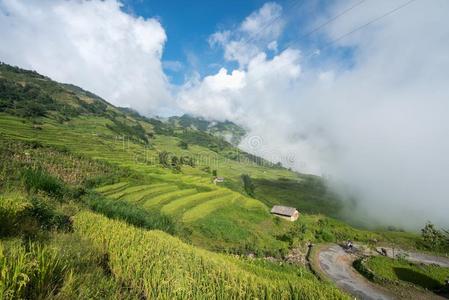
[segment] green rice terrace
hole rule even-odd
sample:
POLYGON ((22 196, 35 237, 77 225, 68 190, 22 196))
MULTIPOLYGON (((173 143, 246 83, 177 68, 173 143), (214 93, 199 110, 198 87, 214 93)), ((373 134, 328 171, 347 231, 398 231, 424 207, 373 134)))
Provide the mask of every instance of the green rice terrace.
MULTIPOLYGON (((349 299, 351 294, 323 277, 310 261, 308 244, 339 243, 350 240, 372 247, 381 244, 442 254, 447 252, 443 231, 436 247, 418 234, 385 229, 371 230, 349 225, 341 212, 345 201, 330 190, 320 177, 297 173, 242 151, 235 146, 245 133, 243 129, 230 122, 218 123, 213 126, 189 116, 164 120, 144 117, 131 110, 115 107, 91 93, 71 85, 58 83, 35 72, 0 64, 0 299, 349 299), (293 223, 270 214, 271 207, 278 204, 292 206, 300 211, 300 218, 293 223), (222 138, 234 134, 230 143, 222 138), (217 177, 222 177, 224 182, 212 182, 217 177)), ((428 267, 419 271, 441 281, 448 273, 447 268, 428 267)), ((389 280, 398 280, 390 271, 392 263, 378 271, 377 256, 370 262, 374 271, 389 280)), ((430 288, 431 281, 422 283, 411 280, 410 284, 430 288)), ((403 268, 421 268, 407 265, 403 268)))

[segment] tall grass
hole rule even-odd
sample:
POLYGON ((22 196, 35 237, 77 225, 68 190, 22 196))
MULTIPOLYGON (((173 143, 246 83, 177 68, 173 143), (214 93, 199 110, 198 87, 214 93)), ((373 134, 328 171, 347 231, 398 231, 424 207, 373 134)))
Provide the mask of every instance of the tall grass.
POLYGON ((54 177, 50 175, 41 168, 27 168, 23 171, 22 176, 25 187, 28 192, 43 191, 54 197, 61 198, 65 191, 64 185, 61 181, 54 177))
POLYGON ((49 296, 55 293, 62 283, 65 275, 66 268, 61 262, 56 253, 53 249, 34 243, 27 244, 26 247, 17 242, 11 242, 6 245, 0 244, 0 299, 41 299, 49 296))
POLYGON ((20 230, 23 223, 23 219, 26 214, 26 212, 30 205, 25 199, 18 195, 9 195, 7 196, 0 196, 0 237, 11 236, 17 234, 20 230))
POLYGON ((97 194, 92 193, 83 198, 84 202, 93 210, 113 219, 117 219, 125 221, 130 224, 147 229, 156 229, 164 231, 171 234, 175 234, 175 225, 170 218, 156 211, 149 211, 122 200, 114 200, 103 197, 97 194))
POLYGON ((147 231, 132 227, 120 221, 114 221, 90 212, 83 212, 75 216, 75 231, 91 240, 96 247, 103 249, 108 255, 110 268, 113 275, 125 285, 139 292, 148 299, 303 299, 338 299, 347 298, 337 288, 321 283, 315 279, 300 276, 293 272, 279 272, 274 269, 270 271, 270 276, 264 276, 241 267, 240 259, 214 253, 187 245, 176 238, 159 231, 147 231))

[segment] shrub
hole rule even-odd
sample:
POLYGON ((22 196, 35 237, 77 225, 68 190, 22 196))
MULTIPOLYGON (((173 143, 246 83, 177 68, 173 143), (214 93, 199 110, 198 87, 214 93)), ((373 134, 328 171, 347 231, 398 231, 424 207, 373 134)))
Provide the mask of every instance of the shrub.
POLYGON ((167 151, 163 151, 158 154, 159 162, 163 167, 170 167, 169 157, 169 153, 167 151))
POLYGON ((31 168, 28 168, 23 171, 22 176, 25 187, 28 192, 42 191, 52 196, 60 198, 64 195, 65 188, 62 182, 56 178, 50 175, 40 168, 35 169, 31 168))
POLYGON ((318 230, 316 234, 316 238, 325 242, 333 242, 335 241, 335 237, 333 233, 328 230, 323 228, 323 229, 318 230))
POLYGON ((195 167, 195 164, 194 159, 188 156, 184 156, 180 157, 180 163, 183 165, 188 165, 192 167, 195 167))
POLYGON ((423 244, 425 248, 433 250, 448 251, 449 249, 449 231, 441 230, 437 229, 434 224, 428 222, 425 226, 421 231, 421 235, 423 244))
POLYGON ((169 217, 154 211, 155 212, 150 212, 127 202, 120 200, 113 200, 94 194, 90 194, 84 198, 85 203, 93 210, 103 214, 110 218, 122 220, 130 224, 147 229, 158 229, 174 235, 175 229, 175 225, 169 217))
POLYGON ((24 201, 18 197, 0 197, 0 237, 17 235, 20 231, 20 225, 23 225, 23 220, 25 213, 25 211, 30 204, 24 201))
POLYGON ((71 229, 71 222, 69 216, 64 215, 58 212, 51 206, 47 203, 41 199, 37 197, 33 197, 31 200, 31 206, 27 210, 28 214, 32 217, 38 221, 42 229, 48 230, 52 229, 63 230, 67 231, 71 229))
POLYGON ((250 176, 246 174, 241 175, 245 192, 251 197, 254 197, 255 187, 250 176))
POLYGON ((171 165, 174 170, 178 172, 182 171, 181 170, 181 166, 180 159, 176 156, 172 156, 171 161, 171 165))
POLYGON ((184 142, 186 141, 181 140, 178 144, 178 146, 182 149, 183 149, 187 150, 188 148, 188 143, 184 142))

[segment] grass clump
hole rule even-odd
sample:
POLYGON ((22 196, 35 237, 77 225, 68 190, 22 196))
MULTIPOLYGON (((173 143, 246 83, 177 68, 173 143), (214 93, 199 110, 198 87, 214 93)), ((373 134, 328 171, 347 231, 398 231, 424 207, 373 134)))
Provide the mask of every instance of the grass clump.
POLYGON ((11 243, 6 243, 2 242, 0 245, 0 299, 40 299, 48 297, 56 292, 61 285, 65 274, 66 268, 58 257, 56 252, 51 248, 35 243, 26 244, 25 246, 16 241, 11 243))
POLYGON ((71 230, 71 225, 70 217, 58 211, 51 205, 49 201, 46 201, 41 198, 35 196, 31 198, 31 205, 28 209, 28 215, 35 219, 40 225, 41 229, 48 230, 53 230, 51 229, 68 231, 71 230))
POLYGON ((26 215, 26 210, 30 207, 30 203, 20 195, 4 195, 0 197, 0 237, 14 236, 20 232, 24 224, 23 220, 26 215))
POLYGON ((63 183, 40 168, 27 168, 23 171, 22 176, 23 182, 26 189, 29 193, 40 191, 44 192, 52 196, 57 198, 61 198, 64 194, 66 189, 63 183))

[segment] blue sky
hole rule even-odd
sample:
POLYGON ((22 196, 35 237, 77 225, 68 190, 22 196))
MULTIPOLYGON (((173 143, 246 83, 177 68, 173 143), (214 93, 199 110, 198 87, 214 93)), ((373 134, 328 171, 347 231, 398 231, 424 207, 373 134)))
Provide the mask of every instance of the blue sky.
MULTIPOLYGON (((248 15, 263 5, 267 1, 259 0, 239 0, 217 1, 198 0, 194 1, 160 1, 126 0, 124 10, 130 13, 147 18, 152 18, 156 17, 160 21, 166 32, 168 39, 164 49, 163 60, 172 62, 177 61, 182 63, 182 67, 179 72, 175 72, 166 67, 165 70, 175 83, 179 83, 183 81, 185 72, 188 72, 192 68, 199 68, 196 70, 202 73, 216 72, 217 68, 209 65, 221 62, 222 58, 220 51, 210 49, 209 45, 207 41, 210 35, 221 28, 231 27, 240 22, 248 15)), ((286 5, 289 1, 278 2, 286 5)))
MULTIPOLYGON (((163 54, 163 60, 165 64, 164 70, 173 84, 182 84, 193 71, 197 72, 202 76, 215 73, 222 67, 235 68, 239 65, 234 62, 223 60, 223 49, 210 47, 208 39, 214 32, 222 30, 231 30, 244 20, 247 16, 261 8, 268 1, 260 0, 238 0, 216 1, 197 0, 188 2, 184 1, 159 1, 125 0, 123 10, 128 13, 146 18, 158 18, 168 37, 163 54)), ((313 52, 314 48, 322 44, 319 31, 304 38, 305 33, 309 32, 316 16, 321 15, 333 1, 322 1, 282 0, 280 1, 273 1, 282 7, 282 18, 287 24, 281 36, 278 40, 278 46, 281 50, 288 43, 292 43, 294 47, 300 47, 305 52, 313 52)), ((319 61, 310 59, 309 63, 314 64, 321 63, 335 56, 341 58, 339 63, 350 66, 352 57, 350 49, 340 49, 336 52, 333 48, 332 51, 327 51, 326 56, 321 56, 319 61)))

